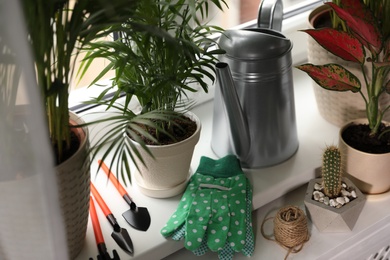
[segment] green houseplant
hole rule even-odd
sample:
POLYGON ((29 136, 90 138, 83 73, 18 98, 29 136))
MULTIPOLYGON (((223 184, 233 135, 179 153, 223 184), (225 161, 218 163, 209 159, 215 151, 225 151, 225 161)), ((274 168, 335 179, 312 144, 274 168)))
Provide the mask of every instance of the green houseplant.
POLYGON ((342 160, 343 154, 337 146, 331 145, 324 149, 322 156, 321 178, 313 179, 309 182, 304 201, 305 207, 311 220, 320 232, 342 232, 352 230, 363 208, 365 201, 365 197, 357 187, 347 178, 343 176, 342 160))
MULTIPOLYGON (((389 55, 390 50, 388 29, 390 25, 385 25, 363 1, 357 0, 341 0, 339 5, 332 3, 327 3, 345 24, 346 31, 328 28, 304 30, 324 48, 338 57, 357 64, 363 77, 362 83, 356 75, 344 67, 336 63, 322 65, 304 64, 296 67, 308 74, 318 85, 327 90, 342 92, 350 90, 363 98, 366 108, 366 127, 360 127, 362 124, 349 124, 348 128, 361 128, 366 129, 365 133, 351 134, 342 129, 340 141, 345 141, 351 145, 345 138, 349 136, 360 136, 360 140, 354 145, 354 149, 360 150, 369 154, 383 154, 388 157, 390 144, 388 130, 383 121, 383 116, 390 109, 390 105, 380 109, 379 102, 380 97, 390 93, 388 75, 390 70, 389 55), (376 152, 374 147, 366 149, 361 146, 363 135, 371 143, 377 143, 373 146, 381 147, 376 152), (364 87, 366 92, 362 93, 364 87)), ((346 172, 351 175, 355 175, 348 160, 352 157, 349 151, 347 155, 346 172)), ((382 170, 364 170, 371 175, 378 171, 387 176, 386 171, 384 167, 382 170)), ((380 182, 389 183, 389 178, 373 177, 380 182)), ((382 10, 388 10, 390 3, 383 1, 382 10)), ((374 189, 372 193, 379 193, 388 190, 390 186, 388 185, 381 191, 374 189)), ((372 192, 366 188, 359 186, 363 192, 372 192)), ((360 163, 355 160, 352 164, 361 167, 360 163)), ((341 143, 341 148, 346 150, 344 142, 341 143)))
POLYGON ((80 0, 76 1, 66 0, 39 0, 35 1, 23 0, 21 2, 28 34, 26 38, 30 44, 36 75, 36 80, 38 84, 45 112, 48 132, 53 148, 53 156, 56 162, 56 169, 60 195, 60 203, 64 216, 65 224, 67 228, 69 257, 73 259, 80 251, 83 245, 88 221, 90 170, 89 172, 89 150, 88 132, 86 128, 76 127, 84 122, 73 113, 70 113, 68 104, 70 83, 73 73, 76 59, 82 47, 94 40, 110 33, 133 15, 133 5, 135 1, 122 0, 104 1, 98 1, 80 0))
MULTIPOLYGON (((144 13, 145 17, 134 17, 129 22, 135 22, 145 30, 136 32, 127 30, 128 24, 124 24, 119 38, 115 41, 106 41, 91 43, 89 53, 86 57, 84 69, 87 69, 90 61, 96 58, 106 58, 110 62, 92 84, 98 81, 107 71, 114 69, 116 74, 112 81, 112 86, 104 87, 101 95, 91 102, 105 105, 109 108, 116 109, 116 115, 101 121, 110 121, 110 125, 107 135, 98 141, 95 152, 106 149, 108 143, 112 143, 103 155, 103 160, 112 154, 111 167, 115 161, 117 165, 117 174, 130 176, 129 158, 134 161, 140 173, 136 179, 138 184, 147 178, 145 174, 146 168, 157 171, 156 176, 150 178, 157 180, 154 184, 149 183, 145 184, 149 189, 151 196, 171 196, 183 190, 185 186, 192 154, 193 148, 199 138, 200 125, 192 127, 192 131, 187 134, 185 122, 191 122, 195 115, 188 116, 184 115, 190 103, 187 98, 188 92, 196 92, 199 87, 207 92, 209 81, 214 81, 214 66, 217 60, 215 55, 223 52, 216 47, 215 40, 209 36, 221 31, 221 28, 209 25, 203 21, 208 17, 209 4, 213 4, 220 9, 226 4, 224 0, 200 1, 189 0, 170 1, 148 0, 137 5, 137 12, 144 13), (151 157, 149 161, 159 161, 156 150, 160 150, 160 145, 173 142, 184 143, 190 135, 197 138, 188 154, 190 159, 181 159, 177 158, 165 165, 176 165, 185 160, 186 164, 181 170, 169 170, 172 176, 162 175, 164 162, 155 167, 146 161, 146 157, 151 157), (114 97, 108 101, 104 100, 104 95, 110 91, 114 91, 114 97), (135 99, 139 102, 139 109, 130 106, 135 99), (152 190, 156 191, 160 190, 163 195, 153 194, 152 190), (169 193, 172 187, 176 187, 177 192, 169 193), (122 94, 125 102, 120 103, 122 94)), ((177 148, 175 152, 186 153, 177 148)), ((144 191, 149 192, 146 187, 144 191)))
MULTIPOLYGON (((313 82, 313 87, 319 111, 322 117, 333 124, 340 126, 353 119, 360 118, 365 116, 365 103, 359 96, 349 92, 338 93, 327 91, 323 88, 319 88, 317 83, 313 82)), ((359 64, 345 60, 322 48, 313 38, 308 37, 308 59, 310 63, 317 64, 337 63, 350 71, 358 77, 361 82, 365 81, 363 75, 360 73, 361 69, 359 64)), ((345 24, 328 5, 324 4, 312 11, 309 16, 309 28, 313 28, 317 29, 327 27, 345 31, 347 30, 345 24)), ((383 35, 387 35, 390 25, 388 17, 385 15, 389 6, 388 1, 377 0, 373 1, 367 0, 362 1, 373 13, 383 31, 383 35)), ((379 106, 382 110, 390 104, 390 96, 386 95, 381 95, 379 101, 379 106)), ((339 6, 341 0, 328 1, 339 6)), ((390 121, 390 114, 385 114, 384 119, 390 121)), ((362 87, 362 92, 366 94, 366 89, 362 87)))

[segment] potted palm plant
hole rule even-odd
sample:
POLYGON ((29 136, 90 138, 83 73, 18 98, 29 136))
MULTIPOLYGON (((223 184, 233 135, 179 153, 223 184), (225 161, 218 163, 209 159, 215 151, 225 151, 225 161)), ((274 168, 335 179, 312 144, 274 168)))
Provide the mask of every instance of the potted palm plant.
MULTIPOLYGON (((365 116, 365 103, 359 96, 349 92, 338 93, 329 91, 319 87, 315 82, 312 83, 318 109, 322 117, 333 124, 340 126, 353 119, 360 118, 365 116)), ((317 64, 337 63, 346 68, 357 76, 361 82, 365 80, 360 72, 360 65, 343 59, 335 55, 323 48, 313 38, 308 37, 308 59, 310 63, 317 64)), ((346 31, 345 24, 332 10, 329 6, 324 4, 313 10, 308 17, 310 29, 316 28, 317 29, 327 27, 346 31)), ((388 1, 378 0, 363 0, 363 3, 370 8, 381 25, 384 35, 388 35, 390 24, 388 16, 384 15, 390 11, 390 5, 388 1)), ((382 95, 379 100, 379 105, 382 109, 390 104, 390 96, 386 95, 382 95)), ((390 114, 385 114, 384 119, 390 121, 390 114)), ((327 1, 339 5, 340 0, 327 1)), ((366 91, 363 87, 363 94, 366 91)))
POLYGON ((21 1, 28 32, 27 38, 30 44, 33 56, 37 82, 39 86, 45 112, 49 136, 53 149, 60 195, 60 204, 62 208, 67 229, 69 257, 73 259, 81 250, 85 237, 88 221, 90 173, 89 168, 89 145, 87 128, 76 127, 84 122, 75 114, 70 112, 68 104, 70 81, 72 77, 76 58, 81 48, 91 41, 110 33, 123 22, 133 15, 133 5, 136 1, 120 0, 107 1, 71 0, 40 0, 34 1, 24 0, 21 1))
POLYGON ((143 31, 134 32, 127 29, 128 23, 124 24, 119 38, 115 41, 103 41, 90 44, 90 51, 87 55, 84 69, 87 69, 90 61, 96 58, 106 58, 110 62, 93 83, 97 82, 107 71, 114 69, 116 74, 112 81, 112 86, 105 87, 100 97, 91 101, 117 110, 117 115, 101 121, 110 121, 110 126, 104 138, 100 139, 96 146, 95 154, 112 142, 103 156, 103 160, 112 154, 110 166, 117 162, 116 174, 126 174, 131 179, 128 161, 132 160, 137 167, 135 179, 142 192, 151 197, 171 197, 183 191, 189 176, 189 169, 193 151, 200 134, 200 123, 196 116, 188 111, 187 93, 196 91, 200 87, 207 92, 209 80, 214 81, 214 66, 217 60, 216 55, 223 52, 216 47, 216 41, 209 37, 223 29, 202 22, 208 17, 209 2, 221 9, 226 4, 224 0, 201 1, 187 0, 172 1, 148 0, 137 5, 137 12, 146 14, 144 18, 135 17, 129 21, 142 27, 143 31), (114 90, 114 98, 106 102, 103 98, 106 92, 114 90), (132 109, 131 104, 136 99, 139 104, 139 109, 132 109), (125 95, 123 104, 119 103, 121 95, 125 95), (172 151, 165 151, 168 147, 172 151), (189 144, 189 149, 185 148, 189 144))
MULTIPOLYGON (((390 158, 390 136, 388 123, 383 120, 384 114, 389 111, 390 105, 380 109, 379 102, 380 97, 390 94, 388 75, 390 70, 389 55, 390 51, 388 27, 384 27, 384 25, 372 10, 360 0, 341 0, 339 5, 332 3, 327 3, 345 24, 346 31, 328 28, 304 30, 328 51, 341 58, 356 63, 360 68, 360 73, 364 76, 362 82, 358 77, 341 65, 334 63, 322 65, 304 64, 297 67, 307 73, 321 87, 328 90, 341 92, 350 91, 361 96, 365 104, 366 117, 363 121, 347 123, 340 131, 339 145, 341 150, 346 154, 345 170, 361 191, 368 193, 381 193, 390 189, 390 177, 388 173, 390 158), (365 145, 370 145, 367 149, 365 145)), ((389 8, 390 4, 387 1, 383 8, 389 8)))

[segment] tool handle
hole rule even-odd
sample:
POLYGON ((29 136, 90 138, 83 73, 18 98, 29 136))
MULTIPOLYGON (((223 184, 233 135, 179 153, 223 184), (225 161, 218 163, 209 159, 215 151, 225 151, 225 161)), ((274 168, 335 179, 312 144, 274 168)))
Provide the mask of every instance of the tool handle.
POLYGON ((99 247, 99 244, 105 243, 104 240, 101 229, 96 210, 92 196, 90 196, 90 214, 92 222, 94 232, 95 236, 96 243, 99 247))
POLYGON ((120 193, 122 197, 127 194, 127 192, 124 188, 120 183, 119 181, 107 166, 103 161, 99 160, 98 161, 99 165, 101 165, 101 167, 109 178, 118 191, 120 193))
POLYGON ((91 183, 91 191, 95 199, 102 210, 104 214, 106 217, 111 214, 113 213, 111 211, 101 196, 92 182, 91 183))

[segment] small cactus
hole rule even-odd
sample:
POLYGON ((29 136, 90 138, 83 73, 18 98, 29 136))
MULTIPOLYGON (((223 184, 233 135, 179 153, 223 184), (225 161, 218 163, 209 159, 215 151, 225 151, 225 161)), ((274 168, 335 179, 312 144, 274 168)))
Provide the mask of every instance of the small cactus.
POLYGON ((327 147, 323 153, 322 162, 322 178, 324 190, 325 195, 329 197, 329 198, 333 198, 338 196, 341 190, 342 172, 341 157, 341 153, 337 146, 331 146, 327 147))

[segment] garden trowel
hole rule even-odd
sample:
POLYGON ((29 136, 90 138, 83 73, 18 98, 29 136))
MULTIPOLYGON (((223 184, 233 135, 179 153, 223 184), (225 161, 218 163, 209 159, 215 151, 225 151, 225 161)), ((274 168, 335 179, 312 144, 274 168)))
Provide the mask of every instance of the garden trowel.
POLYGON ((92 182, 91 183, 91 191, 95 199, 106 217, 112 226, 113 227, 113 231, 111 235, 112 237, 116 242, 123 250, 129 254, 133 254, 133 246, 132 241, 126 229, 120 227, 114 216, 111 211, 108 207, 92 182))
MULTIPOLYGON (((97 257, 98 260, 120 260, 120 258, 116 250, 113 250, 113 258, 111 258, 107 250, 102 232, 94 204, 94 202, 92 196, 90 196, 90 215, 92 222, 94 232, 95 236, 96 244, 98 248, 99 254, 97 257)), ((93 260, 92 256, 89 260, 93 260)))
POLYGON ((148 230, 149 226, 150 226, 151 220, 149 212, 146 207, 138 207, 133 201, 127 192, 115 176, 111 171, 105 164, 103 161, 99 160, 98 162, 101 167, 107 175, 120 194, 130 207, 131 208, 122 214, 122 215, 129 224, 134 228, 139 230, 144 231, 148 230))

